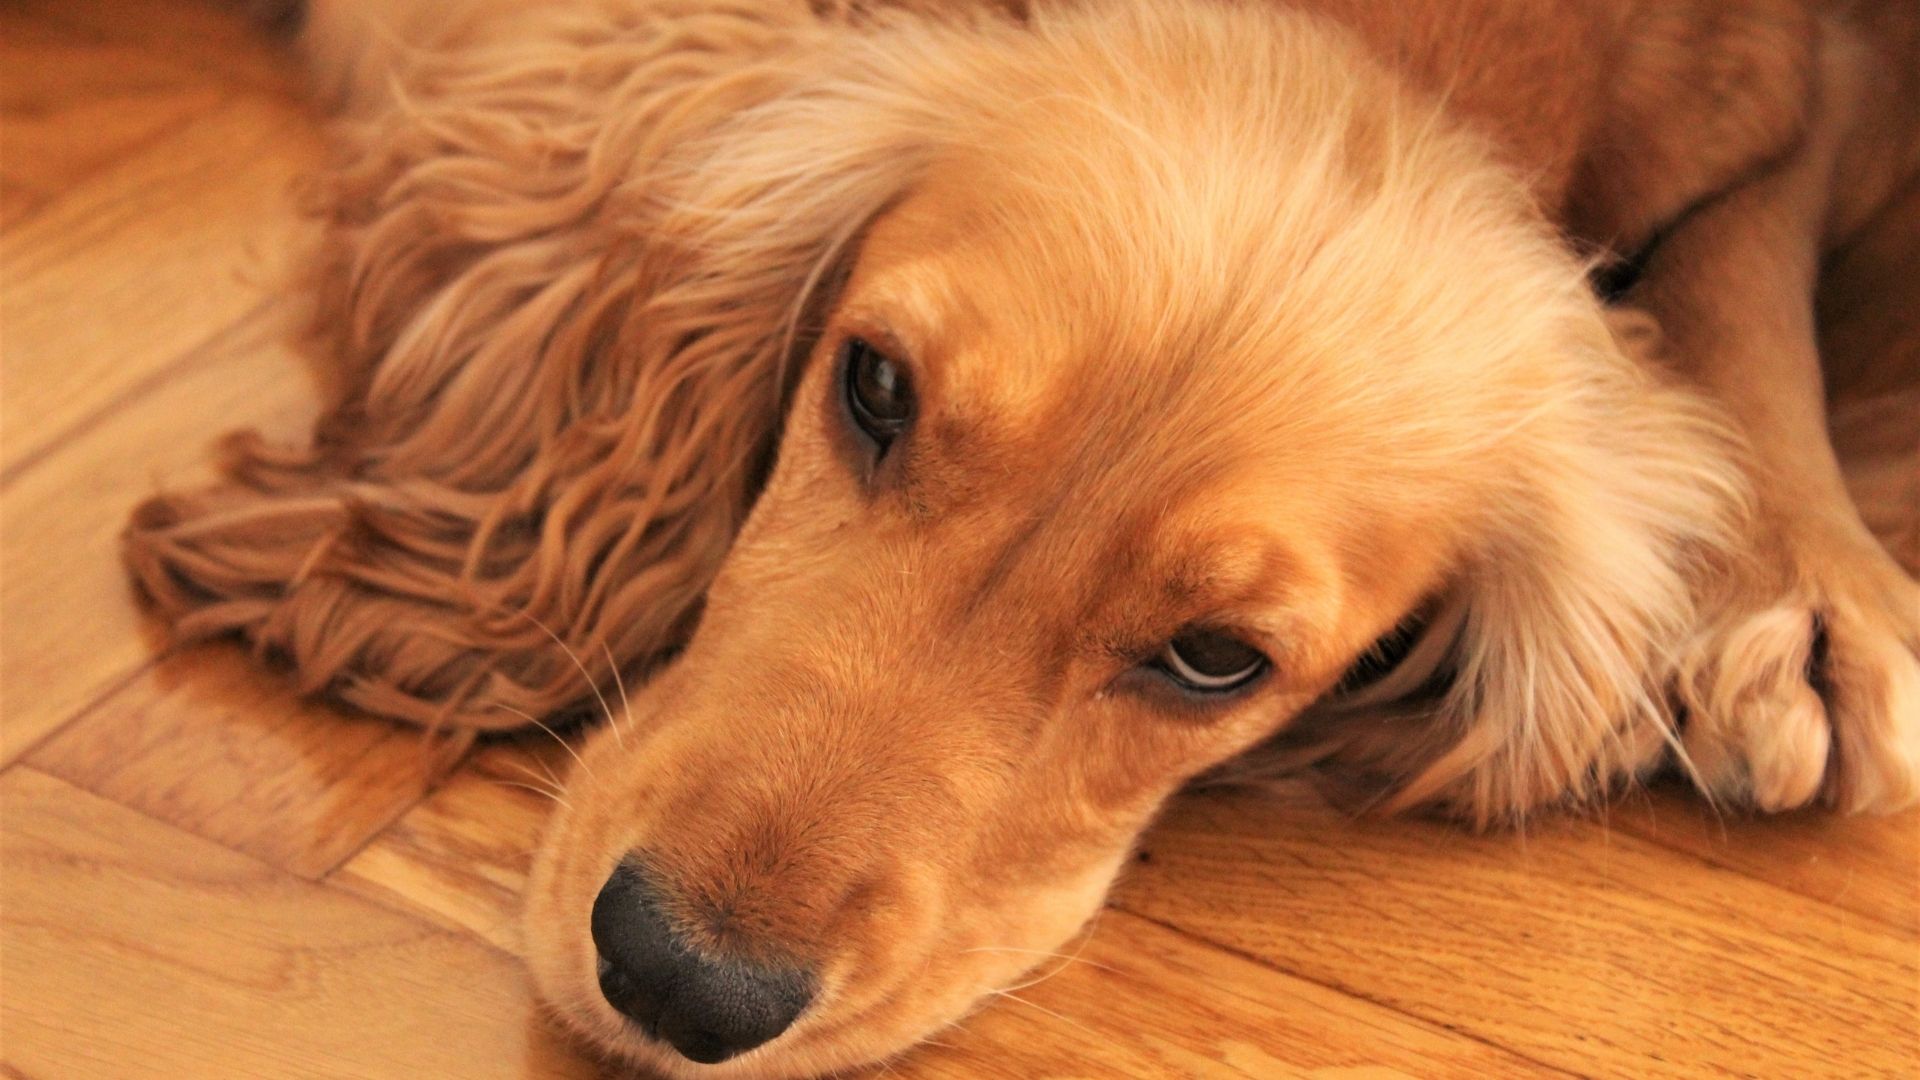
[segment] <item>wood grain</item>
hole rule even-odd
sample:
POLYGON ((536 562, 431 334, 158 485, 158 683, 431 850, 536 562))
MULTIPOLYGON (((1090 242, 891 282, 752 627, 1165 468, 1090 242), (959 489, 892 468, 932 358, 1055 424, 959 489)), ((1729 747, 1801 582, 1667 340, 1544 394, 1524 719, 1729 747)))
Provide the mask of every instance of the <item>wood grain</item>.
POLYGON ((237 646, 194 648, 147 670, 69 724, 25 759, 35 767, 175 826, 305 877, 318 877, 341 863, 422 797, 445 771, 456 748, 414 729, 290 696, 281 678, 249 660, 237 646))
POLYGON ((0 185, 19 186, 43 195, 66 190, 155 139, 180 128, 230 97, 233 91, 222 82, 171 61, 162 53, 130 43, 108 43, 45 14, 12 4, 0 9, 0 63, 12 76, 0 83, 0 115, 4 115, 4 154, 0 154, 0 185), (88 132, 86 139, 73 138, 74 129, 88 132))
MULTIPOLYGON (((1108 911, 1084 941, 1067 947, 1068 963, 1049 961, 1029 985, 936 1037, 938 1045, 891 1064, 886 1075, 910 1077, 1014 1076, 1296 1076, 1348 1070, 1369 1076, 1478 1077, 1540 1075, 1553 1071, 1492 1047, 1232 955, 1202 941, 1125 912, 1108 911)), ((552 800, 502 781, 548 774, 555 752, 529 746, 491 748, 340 869, 332 883, 513 951, 520 947, 515 920, 528 863, 552 800)))
POLYGON ((270 6, 265 0, 8 0, 22 12, 84 36, 94 49, 160 56, 238 90, 298 94, 302 75, 286 41, 268 38, 247 13, 270 6))
POLYGON ((1777 816, 1717 810, 1684 793, 1663 788, 1646 796, 1625 798, 1610 814, 1610 823, 1617 830, 1827 904, 1890 924, 1911 936, 1920 934, 1920 809, 1884 817, 1841 817, 1815 808, 1777 816))
POLYGON ((331 880, 344 888, 473 935, 502 950, 518 954, 521 946, 517 921, 521 889, 552 799, 547 776, 565 776, 565 764, 530 747, 490 746, 343 865, 331 880))
POLYGON ((1351 821, 1299 792, 1194 795, 1180 803, 1146 841, 1150 857, 1120 889, 1115 904, 1266 961, 1288 972, 1459 1030, 1572 1072, 1597 1076, 1777 1075, 1854 1077, 1907 1075, 1920 1054, 1920 943, 1908 932, 1700 862, 1620 831, 1581 821, 1550 822, 1525 835, 1472 837, 1448 825, 1410 821, 1351 821))
POLYGON ((30 469, 0 482, 0 509, 7 522, 0 543, 6 571, 0 578, 0 602, 10 614, 0 622, 0 694, 6 717, 0 725, 0 763, 10 760, 151 660, 153 643, 117 564, 120 532, 133 505, 168 484, 183 485, 207 479, 209 441, 232 424, 252 424, 273 435, 294 437, 309 423, 316 397, 286 341, 286 320, 268 312, 254 316, 204 349, 174 359, 159 382, 127 401, 106 421, 77 433, 30 469))
MULTIPOLYGON (((7 287, 0 294, 0 323, 6 326, 7 344, 0 366, 7 388, 0 413, 8 437, 0 448, 0 473, 10 474, 64 433, 284 290, 284 260, 307 229, 292 211, 292 179, 318 159, 317 145, 300 110, 278 99, 244 94, 52 201, 4 235, 7 287)), ((220 425, 219 415, 202 412, 208 430, 220 425)))
POLYGON ((1389 1010, 1271 969, 1123 911, 1108 911, 1095 925, 1091 939, 1072 963, 1042 968, 1041 981, 1007 999, 991 999, 985 1008, 893 1071, 902 1075, 934 1077, 1007 1076, 1222 1076, 1513 1077, 1555 1075, 1553 1070, 1434 1026, 1419 1025, 1389 1010))
POLYGON ((313 885, 160 824, 29 769, 13 768, 0 781, 6 875, 0 881, 6 948, 0 955, 5 1066, 12 1075, 50 1078, 213 1077, 587 1077, 595 1074, 542 1021, 514 962, 489 948, 331 889, 313 885))
MULTIPOLYGON (((44 189, 8 177, 0 172, 0 233, 17 222, 29 216, 49 198, 44 189)), ((6 154, 4 130, 0 130, 0 159, 6 154)))

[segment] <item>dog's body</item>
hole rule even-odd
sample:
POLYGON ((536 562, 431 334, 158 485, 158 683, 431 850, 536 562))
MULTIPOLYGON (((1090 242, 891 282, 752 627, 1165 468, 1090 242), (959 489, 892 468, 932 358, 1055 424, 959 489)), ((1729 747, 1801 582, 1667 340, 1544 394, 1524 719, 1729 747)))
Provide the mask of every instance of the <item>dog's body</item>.
POLYGON ((1254 747, 1372 785, 1386 801, 1500 822, 1674 763, 1713 796, 1765 806, 1903 807, 1920 787, 1920 591, 1860 523, 1826 439, 1810 297, 1823 251, 1867 242, 1920 197, 1920 19, 1903 3, 1312 2, 816 5, 738 0, 588 0, 395 5, 378 31, 346 0, 306 12, 319 83, 355 120, 326 194, 317 327, 339 378, 311 452, 238 447, 232 484, 144 507, 128 540, 137 577, 185 634, 237 632, 291 662, 305 687, 420 723, 499 729, 576 706, 593 691, 548 627, 606 684, 686 648, 596 741, 548 840, 529 895, 530 960, 549 1000, 602 1044, 677 1072, 691 1059, 776 1075, 872 1060, 920 1038, 1079 927, 1147 818, 1181 783, 1254 747), (1606 311, 1584 284, 1592 259, 1631 258, 1626 306, 1606 311))

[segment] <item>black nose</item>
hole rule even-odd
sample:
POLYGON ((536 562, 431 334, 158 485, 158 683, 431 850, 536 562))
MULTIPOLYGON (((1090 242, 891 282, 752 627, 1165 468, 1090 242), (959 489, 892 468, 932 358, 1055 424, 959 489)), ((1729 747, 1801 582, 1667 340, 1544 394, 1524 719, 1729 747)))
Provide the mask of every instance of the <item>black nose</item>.
POLYGON ((785 1031, 812 998, 811 978, 804 969, 697 952, 676 932, 661 905, 661 896, 643 866, 629 860, 617 867, 598 895, 591 913, 591 935, 599 954, 599 985, 608 1002, 654 1037, 665 1041, 691 1061, 711 1065, 766 1043, 785 1031))

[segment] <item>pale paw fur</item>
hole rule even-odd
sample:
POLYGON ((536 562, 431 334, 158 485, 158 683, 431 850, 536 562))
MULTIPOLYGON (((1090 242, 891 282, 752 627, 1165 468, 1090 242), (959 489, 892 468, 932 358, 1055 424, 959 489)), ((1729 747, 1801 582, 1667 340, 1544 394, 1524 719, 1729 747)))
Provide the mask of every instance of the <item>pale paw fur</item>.
POLYGON ((1681 740, 1696 780, 1716 798, 1772 812, 1820 801, 1845 812, 1889 813, 1920 801, 1920 587, 1879 549, 1865 550, 1857 544, 1801 544, 1789 587, 1745 588, 1739 595, 1766 599, 1733 603, 1695 641, 1683 659, 1676 688, 1686 716, 1681 740))

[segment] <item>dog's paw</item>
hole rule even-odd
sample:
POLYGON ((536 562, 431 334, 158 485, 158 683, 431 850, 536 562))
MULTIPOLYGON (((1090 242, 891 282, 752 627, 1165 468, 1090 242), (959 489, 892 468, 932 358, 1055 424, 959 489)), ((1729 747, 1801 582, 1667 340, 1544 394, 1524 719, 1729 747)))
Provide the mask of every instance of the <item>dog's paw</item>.
POLYGON ((1686 712, 1681 740, 1696 778, 1714 797, 1775 812, 1820 800, 1847 812, 1891 813, 1920 801, 1920 587, 1881 552, 1832 544, 1799 560, 1793 586, 1744 593, 1770 597, 1759 603, 1735 604, 1698 637, 1681 664, 1675 691, 1686 712))

